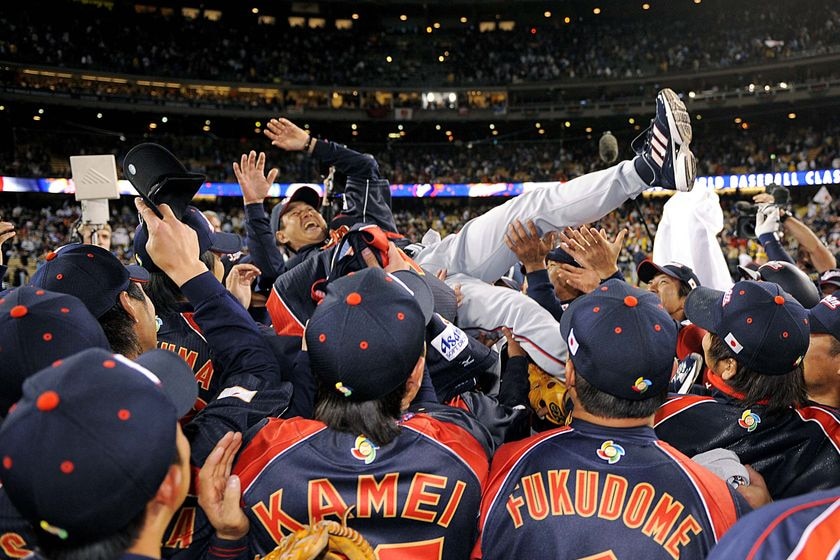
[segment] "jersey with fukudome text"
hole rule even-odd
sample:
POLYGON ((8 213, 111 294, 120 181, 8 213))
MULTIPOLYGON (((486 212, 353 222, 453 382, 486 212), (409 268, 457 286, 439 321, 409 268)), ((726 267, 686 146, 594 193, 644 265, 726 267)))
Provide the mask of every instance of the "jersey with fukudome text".
POLYGON ((464 428, 421 414, 407 414, 401 423, 402 432, 387 445, 378 446, 364 436, 333 431, 321 422, 299 418, 287 420, 270 419, 241 454, 234 469, 242 483, 245 510, 250 520, 249 555, 264 555, 275 548, 285 535, 325 519, 338 520, 345 511, 352 508, 347 524, 361 533, 373 546, 379 560, 411 558, 418 560, 453 560, 467 558, 476 536, 476 523, 483 485, 488 471, 487 455, 481 446, 464 428))
POLYGON ((511 558, 596 559, 600 560, 638 558, 653 559, 704 558, 722 535, 748 507, 725 482, 658 439, 650 427, 616 429, 599 426, 575 419, 570 425, 501 447, 495 455, 481 509, 480 536, 471 557, 498 560, 511 558))
POLYGON ((769 504, 747 515, 734 526, 712 552, 708 560, 754 560, 784 558, 837 560, 840 556, 840 486, 834 489, 815 492, 769 504))

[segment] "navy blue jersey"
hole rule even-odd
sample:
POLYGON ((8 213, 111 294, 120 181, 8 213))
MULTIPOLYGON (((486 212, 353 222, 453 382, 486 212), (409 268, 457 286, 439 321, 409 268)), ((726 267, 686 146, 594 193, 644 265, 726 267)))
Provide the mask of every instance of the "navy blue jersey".
POLYGON ((482 488, 488 469, 485 449, 461 427, 421 414, 407 414, 401 422, 402 433, 387 445, 377 446, 365 437, 334 431, 321 422, 299 418, 287 420, 270 419, 240 455, 234 470, 242 482, 244 507, 250 519, 249 556, 270 552, 289 533, 324 519, 338 520, 347 509, 353 507, 347 525, 361 532, 376 550, 379 560, 401 558, 453 560, 467 558, 476 534, 476 523, 482 488))
POLYGON ((748 506, 725 482, 658 439, 650 427, 606 428, 575 419, 571 425, 503 446, 495 455, 481 509, 481 536, 472 558, 498 559, 519 558, 619 559, 630 558, 704 558, 712 547, 748 506))
POLYGON ((655 429, 658 436, 689 456, 716 448, 726 448, 736 453, 743 464, 749 464, 763 476, 774 499, 797 496, 816 490, 830 488, 840 484, 840 418, 832 408, 817 405, 786 409, 770 416, 766 411, 766 406, 760 404, 747 408, 719 377, 709 374, 708 379, 715 389, 710 396, 692 395, 674 395, 656 412, 655 429))
POLYGON ((167 314, 159 317, 161 322, 157 334, 157 344, 159 348, 177 353, 186 361, 193 371, 197 382, 199 392, 194 411, 201 410, 219 392, 221 375, 213 361, 212 353, 201 329, 194 319, 191 307, 186 305, 185 310, 179 313, 167 314))
POLYGON ((835 560, 840 558, 840 487, 829 490, 811 493, 799 497, 783 500, 770 504, 751 513, 738 522, 712 551, 709 560, 730 560, 749 559, 753 560, 786 558, 807 560, 835 560))
POLYGON ((27 521, 23 519, 9 499, 4 489, 0 488, 0 560, 20 559, 26 557, 35 547, 34 531, 27 521))

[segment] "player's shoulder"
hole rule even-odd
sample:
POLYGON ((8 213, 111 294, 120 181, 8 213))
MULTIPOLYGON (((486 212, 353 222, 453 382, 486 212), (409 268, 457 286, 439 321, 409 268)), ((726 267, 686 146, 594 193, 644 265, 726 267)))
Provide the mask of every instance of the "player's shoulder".
POLYGON ((719 404, 717 400, 711 396, 688 394, 671 394, 666 400, 658 409, 655 416, 655 427, 664 422, 680 414, 697 407, 706 407, 719 404))
POLYGON ((822 431, 826 438, 830 440, 840 454, 840 412, 835 408, 815 403, 811 404, 794 409, 799 420, 806 423, 816 426, 822 431))
POLYGON ((461 460, 475 473, 478 478, 483 480, 489 468, 486 448, 464 427, 456 423, 450 422, 425 413, 408 413, 401 422, 402 427, 417 434, 431 445, 442 449, 446 452, 454 455, 461 460))
POLYGON ((836 553, 837 537, 840 532, 840 487, 777 501, 754 511, 743 518, 728 532, 709 556, 709 560, 788 557, 795 550, 798 554, 797 558, 829 558, 832 550, 836 553))

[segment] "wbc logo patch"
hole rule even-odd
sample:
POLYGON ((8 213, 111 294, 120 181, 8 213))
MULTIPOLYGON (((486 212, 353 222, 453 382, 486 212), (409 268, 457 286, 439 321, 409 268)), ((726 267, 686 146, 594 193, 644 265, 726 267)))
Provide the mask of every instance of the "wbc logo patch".
POLYGON ((653 383, 648 379, 641 377, 637 378, 632 387, 632 390, 638 393, 643 393, 648 390, 648 389, 653 383))
POLYGON ((741 417, 738 421, 739 426, 745 429, 749 432, 753 432, 761 421, 760 417, 749 409, 744 411, 741 417))
POLYGON ((370 464, 376 459, 376 451, 380 448, 373 443, 373 442, 363 435, 360 435, 356 438, 354 446, 351 450, 352 457, 365 462, 365 464, 370 464))
POLYGON ((725 336, 724 340, 733 351, 738 354, 743 350, 743 346, 742 346, 731 332, 725 336))
POLYGON ((600 448, 596 452, 597 456, 611 464, 615 464, 625 455, 625 451, 622 446, 616 443, 612 440, 608 440, 603 442, 600 448))

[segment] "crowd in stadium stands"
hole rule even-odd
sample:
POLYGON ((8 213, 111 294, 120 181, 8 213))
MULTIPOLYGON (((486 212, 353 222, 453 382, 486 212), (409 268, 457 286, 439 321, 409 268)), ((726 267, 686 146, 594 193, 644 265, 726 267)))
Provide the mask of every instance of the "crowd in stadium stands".
MULTIPOLYGON (((35 269, 37 260, 43 256, 45 249, 59 246, 72 241, 80 210, 63 197, 52 197, 39 208, 35 205, 24 206, 0 200, 0 219, 16 224, 17 236, 3 246, 5 262, 10 264, 7 280, 10 284, 23 282, 35 269)), ((395 218, 398 228, 407 238, 419 241, 430 228, 444 236, 457 231, 468 221, 505 201, 501 199, 480 201, 460 199, 395 201, 395 218)), ((652 244, 639 217, 640 210, 654 236, 666 197, 641 200, 638 207, 628 202, 596 225, 605 228, 612 238, 623 227, 629 231, 619 262, 625 277, 635 279, 635 265, 652 252, 652 244)), ((793 213, 809 226, 840 260, 840 198, 825 206, 821 206, 806 198, 793 207, 793 213)), ((733 274, 737 276, 736 265, 740 262, 757 261, 760 265, 766 257, 756 240, 740 238, 734 235, 736 216, 733 197, 722 197, 726 225, 719 237, 722 249, 733 274)), ((136 211, 126 198, 112 204, 112 250, 123 262, 131 262, 133 237, 137 222, 136 211)), ((197 206, 217 213, 224 231, 245 235, 243 209, 231 199, 219 199, 215 202, 198 201, 197 206)), ((810 270, 806 255, 801 255, 795 246, 788 245, 788 249, 803 270, 810 270)))
MULTIPOLYGON (((375 154, 385 175, 394 183, 428 183, 504 182, 567 180, 600 168, 597 151, 597 135, 587 135, 573 130, 565 133, 566 141, 520 142, 484 140, 480 141, 424 145, 396 142, 388 146, 356 144, 353 148, 375 154)), ((271 150, 262 136, 245 139, 230 139, 168 135, 134 136, 122 141, 113 137, 93 136, 81 133, 44 135, 19 133, 16 153, 11 155, 0 152, 0 174, 8 176, 70 177, 68 154, 113 153, 120 162, 130 147, 143 141, 154 141, 170 149, 193 171, 205 173, 211 181, 234 181, 230 164, 242 153, 254 149, 268 149, 268 164, 280 168, 279 182, 317 181, 318 177, 310 159, 299 153, 283 153, 271 150)), ((698 175, 840 168, 840 117, 827 117, 818 126, 786 120, 777 124, 753 123, 748 131, 733 127, 722 133, 711 128, 699 130, 693 148, 698 158, 698 175)), ((618 135, 623 157, 628 157, 632 130, 630 134, 618 135)), ((322 136, 330 137, 328 128, 322 136)))
POLYGON ((391 29, 371 27, 337 30, 290 27, 283 20, 272 26, 228 19, 187 18, 181 15, 136 14, 132 5, 116 5, 109 9, 74 5, 72 18, 63 10, 36 10, 30 4, 11 7, 0 17, 0 25, 6 31, 0 41, 0 59, 42 65, 182 78, 310 85, 407 85, 420 82, 459 85, 507 84, 533 81, 632 77, 730 66, 828 52, 838 47, 840 14, 829 0, 812 0, 808 2, 764 4, 759 8, 737 8, 697 11, 690 21, 684 17, 652 32, 646 18, 588 17, 565 24, 558 18, 531 30, 525 24, 510 31, 479 32, 477 22, 427 32, 425 21, 391 29), (602 33, 604 24, 609 25, 610 33, 602 33))

